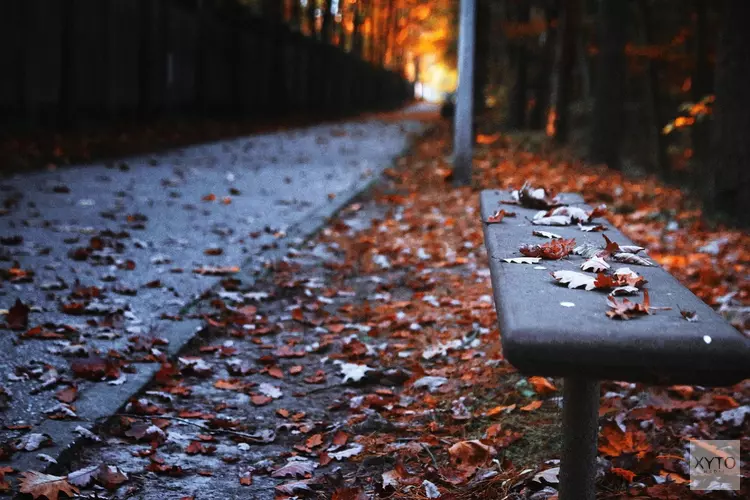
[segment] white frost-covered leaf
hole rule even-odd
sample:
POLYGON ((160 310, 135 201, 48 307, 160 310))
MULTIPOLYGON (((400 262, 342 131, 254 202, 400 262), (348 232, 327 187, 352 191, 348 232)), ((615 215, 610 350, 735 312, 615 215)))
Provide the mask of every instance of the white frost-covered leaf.
POLYGON ((555 209, 553 211, 550 215, 551 217, 560 216, 566 216, 574 222, 584 222, 588 221, 589 216, 587 212, 579 207, 567 206, 563 206, 555 209))
POLYGON ((343 383, 352 382, 358 382, 362 380, 368 371, 372 371, 374 369, 365 365, 361 365, 352 363, 348 363, 342 362, 340 365, 341 375, 343 375, 343 383))
POLYGON ((97 476, 101 465, 95 465, 80 469, 72 472, 68 474, 67 478, 69 483, 79 487, 85 487, 94 480, 95 476, 97 476))
POLYGON ((591 258, 595 256, 604 249, 592 244, 588 243, 584 243, 576 247, 573 251, 574 254, 579 255, 587 259, 591 258))
POLYGON ((425 490, 425 495, 426 493, 427 498, 432 499, 441 497, 439 490, 435 484, 427 480, 423 480, 422 484, 425 490))
POLYGON ((48 435, 39 433, 31 433, 24 436, 20 439, 18 443, 15 447, 17 450, 30 451, 35 451, 41 447, 44 443, 49 442, 50 439, 48 435))
POLYGON ((559 482, 560 467, 555 467, 543 471, 538 473, 533 477, 532 481, 544 484, 544 483, 551 484, 558 484, 559 482))
POLYGON ((539 230, 535 230, 532 234, 536 236, 552 239, 560 239, 563 237, 561 236, 551 232, 543 231, 539 230))
POLYGON ((43 413, 48 414, 58 414, 66 416, 66 417, 75 418, 77 417, 77 415, 70 405, 63 403, 59 403, 47 409, 43 410, 43 413))
POLYGON ((437 388, 446 383, 448 379, 444 377, 436 376, 424 376, 414 382, 413 387, 416 388, 420 388, 425 387, 432 391, 436 390, 437 388))
POLYGON ((73 432, 83 437, 91 440, 97 442, 101 442, 101 438, 95 434, 91 431, 81 426, 77 426, 73 432))
POLYGON ((646 249, 643 247, 638 246, 634 245, 620 245, 620 250, 625 253, 637 253, 644 250, 646 249))
POLYGON ((627 267, 617 268, 613 273, 613 274, 618 275, 622 275, 629 276, 635 278, 639 278, 639 275, 627 267))
POLYGON ((586 290, 591 290, 595 289, 595 277, 578 272, 562 270, 552 273, 553 277, 562 284, 567 284, 568 288, 575 289, 573 288, 585 287, 586 290))
POLYGON ((572 220, 569 216, 561 215, 553 216, 542 217, 536 218, 532 220, 532 224, 536 225, 555 226, 567 226, 571 224, 572 220))
POLYGON ((305 474, 312 473, 318 466, 318 464, 306 458, 297 456, 294 456, 289 458, 285 465, 275 470, 271 475, 271 477, 278 478, 304 476, 305 474))
POLYGON ((328 452, 328 455, 332 458, 336 460, 340 460, 354 456, 360 454, 365 448, 360 444, 353 444, 350 448, 343 450, 339 452, 328 452))
POLYGON ((535 264, 539 263, 542 259, 538 257, 519 257, 515 258, 506 258, 502 260, 507 263, 528 264, 535 264))
POLYGON ((651 266, 654 264, 638 254, 623 252, 613 254, 613 259, 619 262, 647 266, 651 266))
POLYGON ((610 269, 610 265, 600 257, 594 256, 587 260, 581 264, 581 268, 583 271, 602 272, 608 269, 610 269))
POLYGON ((613 296, 630 295, 634 295, 639 293, 641 291, 637 287, 628 285, 614 288, 609 295, 613 296))
POLYGON ((261 301, 269 298, 269 294, 265 292, 249 292, 244 294, 243 293, 243 297, 249 300, 254 301, 261 301))
POLYGON ((283 395, 282 391, 277 387, 263 381, 258 387, 258 392, 273 399, 277 399, 282 397, 283 395))

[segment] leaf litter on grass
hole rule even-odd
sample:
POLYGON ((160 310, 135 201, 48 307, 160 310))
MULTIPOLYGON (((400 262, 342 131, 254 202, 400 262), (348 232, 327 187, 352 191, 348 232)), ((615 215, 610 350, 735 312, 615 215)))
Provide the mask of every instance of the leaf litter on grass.
MULTIPOLYGON (((554 490, 555 466, 559 440, 560 392, 557 380, 521 377, 502 357, 493 306, 476 191, 451 188, 444 179, 447 134, 434 134, 416 145, 411 154, 399 160, 376 191, 355 210, 345 210, 318 237, 270 268, 267 277, 245 286, 237 273, 229 291, 268 294, 249 315, 240 312, 239 305, 212 295, 200 305, 207 324, 203 343, 214 347, 181 354, 202 373, 165 365, 148 393, 169 395, 162 399, 140 396, 106 432, 109 442, 83 456, 82 460, 109 461, 130 475, 154 470, 157 479, 124 482, 119 488, 149 489, 164 481, 189 498, 189 478, 200 476, 210 481, 234 475, 233 482, 246 489, 271 480, 278 498, 322 495, 333 498, 494 498, 512 494, 519 499, 554 490), (138 439, 127 435, 141 421, 159 429, 138 439), (186 451, 216 446, 211 455, 186 451), (256 396, 264 396, 262 407, 251 404, 256 396)), ((676 189, 625 178, 620 173, 583 167, 564 158, 545 158, 509 148, 505 140, 484 148, 474 177, 483 188, 510 189, 528 181, 524 202, 548 211, 556 209, 552 192, 579 191, 591 205, 609 204, 609 221, 649 251, 649 255, 742 328, 749 326, 742 311, 749 303, 747 235, 724 228, 709 230, 691 201, 676 189), (727 241, 718 253, 702 253, 699 248, 720 237, 727 241)), ((698 498, 686 485, 685 442, 690 437, 747 439, 748 414, 729 414, 750 405, 750 387, 746 381, 731 388, 663 388, 604 381, 600 414, 603 487, 615 498, 698 498)), ((609 281, 635 280, 629 272, 609 281)))

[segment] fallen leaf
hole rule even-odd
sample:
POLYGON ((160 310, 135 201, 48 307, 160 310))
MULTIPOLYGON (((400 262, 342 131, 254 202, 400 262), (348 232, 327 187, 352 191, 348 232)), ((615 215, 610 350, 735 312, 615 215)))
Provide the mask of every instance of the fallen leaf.
POLYGON ((543 188, 534 188, 526 181, 521 188, 517 192, 516 197, 521 205, 528 208, 539 209, 548 209, 553 208, 559 205, 559 200, 556 196, 552 196, 543 188))
POLYGON ((496 453, 492 447, 477 440, 462 441, 451 446, 448 451, 451 458, 451 462, 459 469, 466 472, 473 473, 478 468, 488 463, 496 453))
POLYGON ((11 306, 6 315, 6 319, 7 327, 13 330, 23 330, 27 328, 30 308, 19 299, 16 299, 15 304, 11 306))
POLYGON ((423 480, 422 484, 425 490, 425 496, 429 499, 439 498, 441 495, 439 490, 435 484, 427 480, 423 480))
POLYGON ((49 500, 58 500, 60 492, 71 498, 80 492, 78 489, 69 483, 66 477, 61 477, 34 471, 21 472, 20 487, 20 492, 32 495, 34 499, 45 497, 49 500))
POLYGON ((342 383, 353 382, 358 382, 362 380, 365 376, 367 372, 371 371, 374 369, 364 365, 356 364, 352 363, 348 363, 342 362, 339 367, 341 372, 340 374, 344 376, 343 377, 342 383))
POLYGON ((328 455, 332 458, 336 460, 340 460, 354 456, 360 454, 364 449, 363 445, 357 444, 353 444, 350 448, 343 450, 339 452, 329 452, 328 455))
POLYGON ((308 459, 300 457, 290 457, 285 465, 275 470, 270 476, 275 478, 294 477, 304 476, 310 473, 317 467, 316 463, 308 459))
POLYGON ((536 400, 520 408, 521 409, 519 410, 528 412, 533 411, 538 409, 542 406, 543 402, 540 400, 536 400))
POLYGON ((545 216, 533 219, 531 223, 535 225, 556 226, 569 226, 572 222, 571 217, 560 215, 557 216, 545 216))
POLYGON ((581 270, 586 271, 590 271, 598 273, 610 269, 610 265, 600 257, 594 256, 581 264, 581 270))
POLYGON ((536 376, 528 378, 528 381, 532 386, 537 394, 541 395, 545 395, 553 393, 557 391, 557 389, 547 378, 536 376))
POLYGON ((617 457, 623 454, 642 454, 651 450, 646 434, 641 431, 624 431, 615 423, 608 423, 601 430, 598 450, 606 456, 617 457))
POLYGON ((259 394, 255 394, 251 396, 251 400, 254 405, 259 406, 263 406, 268 404, 274 400, 270 397, 265 395, 259 394))
POLYGON ((612 255, 613 260, 624 263, 641 265, 646 266, 653 266, 654 264, 650 261, 636 254, 623 252, 619 252, 612 255))
POLYGON ((569 255, 575 247, 575 239, 554 239, 542 245, 522 245, 519 250, 525 257, 539 257, 550 260, 559 260, 569 255))
POLYGON ((616 475, 624 479, 629 483, 633 482, 636 475, 635 473, 629 470, 615 467, 612 467, 610 470, 611 473, 616 475))
POLYGON ((696 312, 695 311, 681 310, 680 311, 681 316, 687 321, 690 322, 694 322, 698 321, 698 316, 696 312))
POLYGON ((507 216, 508 217, 514 217, 517 215, 513 212, 508 212, 503 209, 500 209, 492 215, 488 217, 486 223, 498 223, 502 222, 503 218, 507 216))
POLYGON ((322 445, 323 441, 323 436, 319 433, 312 436, 306 440, 305 445, 309 448, 313 448, 322 445))
POLYGON ((89 485, 95 478, 98 474, 100 468, 98 465, 94 465, 69 473, 67 477, 68 482, 73 485, 79 487, 85 487, 89 485))
POLYGON ((554 278, 555 279, 562 284, 567 284, 569 289, 573 289, 583 287, 587 290, 594 290, 596 286, 595 282, 597 278, 579 272, 563 270, 551 273, 554 278))
POLYGON ((542 259, 538 257, 520 257, 516 258, 507 258, 501 259, 507 263, 528 264, 535 264, 539 263, 542 259))
POLYGON ((650 315, 652 310, 669 310, 669 307, 654 307, 650 306, 650 300, 648 290, 644 290, 644 298, 643 303, 634 303, 627 299, 623 299, 618 302, 613 296, 608 296, 607 303, 612 310, 606 312, 607 316, 613 319, 617 319, 628 320, 635 316, 650 315))
POLYGON ((538 230, 534 230, 532 234, 536 236, 552 239, 560 239, 563 237, 561 236, 550 232, 538 230))
POLYGON ((73 403, 77 399, 78 391, 77 386, 70 386, 61 390, 56 393, 56 397, 60 402, 67 403, 73 403))
POLYGON ((554 485, 559 484, 560 467, 554 467, 540 472, 534 475, 532 481, 544 484, 549 484, 554 485))

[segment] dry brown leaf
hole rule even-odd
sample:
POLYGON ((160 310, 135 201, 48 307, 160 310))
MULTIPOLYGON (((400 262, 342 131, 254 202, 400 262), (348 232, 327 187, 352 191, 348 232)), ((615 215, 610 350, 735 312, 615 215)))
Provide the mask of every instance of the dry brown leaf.
POLYGON ((463 441, 451 446, 448 451, 451 458, 451 462, 460 470, 472 472, 489 462, 496 452, 494 448, 477 440, 463 441))
POLYGON ((554 239, 542 245, 522 245, 519 250, 525 257, 540 257, 549 260, 559 260, 569 255, 575 247, 575 239, 554 239))
POLYGON ((67 477, 63 477, 46 474, 35 471, 28 471, 21 473, 20 486, 20 492, 32 495, 34 499, 44 497, 50 500, 58 500, 60 493, 64 494, 69 497, 72 497, 80 491, 77 488, 69 483, 67 477))

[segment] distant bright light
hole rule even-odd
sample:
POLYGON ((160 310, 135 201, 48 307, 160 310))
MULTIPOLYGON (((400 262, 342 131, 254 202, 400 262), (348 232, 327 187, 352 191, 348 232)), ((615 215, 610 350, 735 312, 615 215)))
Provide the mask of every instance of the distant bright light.
POLYGON ((441 61, 439 61, 437 55, 431 54, 423 58, 424 65, 424 69, 420 75, 421 90, 422 98, 432 102, 442 101, 447 93, 452 91, 456 88, 457 76, 455 69, 447 66, 441 61))

